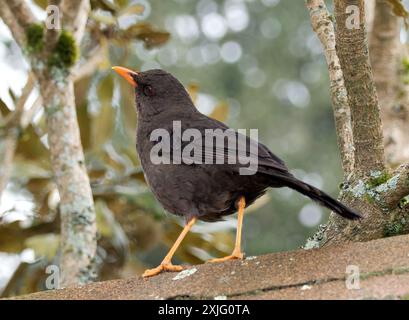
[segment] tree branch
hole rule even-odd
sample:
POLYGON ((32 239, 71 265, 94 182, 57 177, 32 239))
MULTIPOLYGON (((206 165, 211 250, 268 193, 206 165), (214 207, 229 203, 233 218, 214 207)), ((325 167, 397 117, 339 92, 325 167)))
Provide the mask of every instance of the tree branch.
POLYGON ((328 66, 330 81, 331 97, 338 141, 338 146, 340 150, 344 176, 345 180, 353 170, 354 164, 354 153, 350 114, 350 110, 347 91, 345 86, 343 74, 336 51, 335 32, 334 27, 324 1, 322 0, 307 0, 306 4, 309 11, 313 30, 317 35, 324 48, 324 52, 328 66))
POLYGON ((399 18, 392 11, 391 5, 384 0, 376 0, 373 29, 370 35, 370 52, 371 64, 373 68, 374 79, 378 94, 381 107, 381 111, 384 133, 385 147, 386 157, 390 165, 395 165, 409 160, 409 158, 404 156, 405 152, 407 137, 409 134, 409 130, 404 118, 404 112, 399 112, 395 106, 401 104, 403 109, 408 100, 402 102, 405 97, 402 93, 405 89, 400 78, 400 62, 404 55, 403 45, 400 42, 400 30, 401 24, 399 18))
POLYGON ((366 38, 364 0, 334 0, 334 8, 337 27, 336 34, 337 51, 343 72, 349 99, 349 103, 351 111, 352 129, 355 149, 354 154, 355 163, 354 166, 354 171, 356 178, 370 176, 371 171, 385 171, 383 139, 379 106, 377 95, 374 83, 369 59, 368 46, 366 38), (351 13, 347 10, 351 6, 359 7, 359 25, 357 29, 348 25, 351 13))
POLYGON ((5 136, 0 143, 0 204, 1 202, 1 198, 4 191, 8 183, 12 167, 12 164, 17 144, 18 133, 18 129, 14 128, 7 131, 5 136))
POLYGON ((105 49, 100 45, 94 50, 92 52, 89 59, 84 63, 80 65, 79 63, 74 69, 71 74, 71 77, 74 82, 76 82, 80 80, 85 77, 89 76, 94 73, 98 66, 101 64, 105 57, 105 49))
MULTIPOLYGON (((331 213, 328 223, 319 230, 312 238, 307 241, 306 247, 312 247, 330 245, 347 241, 365 241, 382 237, 390 233, 385 231, 394 224, 393 219, 401 216, 402 210, 398 210, 398 203, 405 194, 407 186, 407 177, 405 169, 401 168, 388 181, 384 182, 385 178, 389 176, 385 168, 383 140, 379 104, 372 74, 365 28, 364 0, 334 0, 334 8, 337 27, 335 37, 337 52, 340 62, 348 95, 351 116, 352 132, 354 144, 354 169, 350 179, 343 186, 340 196, 340 201, 360 212, 366 218, 359 222, 350 222, 331 213)), ((318 6, 324 5, 313 0, 309 1, 318 6)))
MULTIPOLYGON (((87 173, 76 114, 73 80, 69 76, 72 67, 66 65, 61 68, 58 64, 50 67, 36 68, 40 61, 47 67, 47 52, 31 60, 31 66, 35 73, 43 101, 47 120, 48 136, 52 166, 60 197, 61 231, 61 257, 60 261, 62 286, 80 285, 94 280, 95 276, 96 234, 96 225, 95 212, 92 193, 87 173)), ((63 16, 63 27, 74 35, 78 46, 85 31, 90 4, 88 0, 66 0, 60 5, 63 16)), ((4 20, 11 30, 21 48, 25 47, 25 27, 34 22, 24 2, 15 0, 9 8, 10 3, 0 6, 0 13, 4 20)), ((48 30, 46 36, 56 39, 54 31, 48 30)), ((59 0, 51 2, 58 4, 59 0)), ((47 46, 45 50, 51 49, 47 46)))
POLYGON ((8 5, 8 2, 4 3, 4 1, 0 6, 0 16, 5 24, 8 26, 15 40, 20 46, 20 47, 24 47, 24 45, 26 41, 26 37, 24 29, 18 22, 18 21, 15 16, 15 13, 13 12, 12 11, 8 5))
POLYGON ((11 117, 5 126, 5 136, 3 140, 4 141, 0 141, 0 200, 9 180, 11 174, 14 156, 21 127, 21 123, 24 112, 24 107, 26 102, 34 87, 35 82, 34 78, 32 74, 30 74, 26 84, 22 91, 22 94, 17 103, 14 111, 11 117))
POLYGON ((31 11, 26 2, 27 1, 19 0, 14 0, 12 1, 7 1, 7 4, 14 15, 20 26, 24 29, 28 27, 30 25, 34 23, 37 23, 37 20, 31 11))
POLYGON ((376 0, 374 22, 373 30, 370 35, 370 52, 371 64, 373 68, 374 80, 382 109, 386 110, 389 106, 390 102, 394 100, 394 91, 397 84, 397 68, 398 56, 400 47, 399 46, 400 24, 397 16, 393 14, 390 5, 384 0, 376 0))
POLYGON ((34 116, 40 108, 43 102, 42 103, 42 99, 41 95, 39 95, 31 107, 25 111, 22 117, 21 121, 21 125, 23 129, 27 127, 30 123, 32 120, 34 116))
POLYGON ((375 5, 375 1, 373 0, 371 1, 365 1, 365 13, 367 32, 370 33, 371 33, 374 25, 375 5))
MULTIPOLYGON (((58 39, 59 34, 60 34, 59 30, 56 27, 52 28, 47 28, 46 34, 45 37, 46 41, 45 41, 48 53, 49 55, 52 50, 53 50, 58 39)), ((49 5, 57 6, 59 8, 61 1, 62 0, 49 0, 49 5)), ((56 25, 59 26, 61 25, 60 17, 58 14, 55 18, 60 20, 56 21, 56 25)))
POLYGON ((374 189, 375 197, 379 197, 380 203, 384 205, 388 208, 396 208, 401 200, 405 197, 409 195, 409 163, 407 163, 402 165, 394 172, 392 177, 387 181, 374 189))
POLYGON ((63 15, 62 17, 62 21, 64 28, 72 33, 78 45, 79 45, 84 35, 87 21, 90 10, 90 4, 89 0, 63 0, 61 6, 63 15))
POLYGON ((72 80, 67 80, 63 86, 59 82, 52 79, 40 81, 40 89, 46 112, 51 161, 60 197, 61 233, 61 249, 62 253, 60 262, 61 272, 61 286, 66 287, 86 283, 94 280, 95 274, 94 270, 95 264, 94 258, 96 253, 96 227, 95 212, 92 193, 86 168, 77 119, 75 103, 74 86, 72 80))
MULTIPOLYGON (((96 231, 96 219, 93 198, 84 158, 76 112, 74 89, 74 82, 69 75, 73 67, 65 67, 64 70, 46 70, 43 76, 39 77, 40 91, 43 98, 47 122, 51 161, 60 197, 61 233, 61 284, 64 287, 86 283, 95 280, 96 231), (61 72, 67 75, 61 79, 61 72)), ((60 6, 62 13, 62 25, 65 30, 72 33, 77 44, 80 43, 85 30, 90 4, 88 0, 63 0, 60 6)))
POLYGON ((15 110, 13 113, 12 125, 15 126, 21 126, 21 120, 23 116, 25 103, 26 103, 28 98, 32 92, 34 88, 35 84, 35 80, 34 76, 31 72, 28 76, 27 82, 25 86, 22 91, 22 94, 18 101, 16 105, 15 110))

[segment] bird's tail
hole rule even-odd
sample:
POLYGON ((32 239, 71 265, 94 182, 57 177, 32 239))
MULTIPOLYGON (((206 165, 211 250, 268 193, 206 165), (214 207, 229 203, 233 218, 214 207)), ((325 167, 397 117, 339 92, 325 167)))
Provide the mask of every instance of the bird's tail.
POLYGON ((278 178, 286 186, 297 191, 323 206, 324 206, 336 213, 347 219, 354 220, 362 218, 362 216, 357 212, 349 208, 337 200, 333 198, 324 192, 298 179, 291 175, 278 176, 280 177, 275 177, 275 181, 278 178))

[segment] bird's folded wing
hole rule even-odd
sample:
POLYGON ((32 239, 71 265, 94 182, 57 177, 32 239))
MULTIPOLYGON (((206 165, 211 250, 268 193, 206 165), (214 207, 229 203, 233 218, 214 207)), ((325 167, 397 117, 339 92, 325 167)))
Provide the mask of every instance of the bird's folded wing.
POLYGON ((289 172, 283 161, 272 153, 266 146, 247 136, 234 131, 236 143, 229 144, 224 133, 215 131, 209 133, 204 130, 200 130, 202 135, 193 137, 190 141, 183 141, 182 136, 173 135, 172 138, 177 141, 181 141, 181 143, 171 144, 170 149, 171 154, 176 151, 180 153, 181 157, 183 163, 187 163, 192 160, 192 155, 182 151, 189 146, 189 150, 202 151, 194 155, 195 163, 200 163, 204 164, 217 163, 217 159, 224 161, 225 164, 232 164, 232 168, 240 169, 250 163, 257 164, 258 168, 265 173, 269 173, 271 169, 283 172, 289 172), (229 163, 229 156, 232 160, 236 159, 234 163, 229 163), (212 140, 214 143, 205 143, 212 140))

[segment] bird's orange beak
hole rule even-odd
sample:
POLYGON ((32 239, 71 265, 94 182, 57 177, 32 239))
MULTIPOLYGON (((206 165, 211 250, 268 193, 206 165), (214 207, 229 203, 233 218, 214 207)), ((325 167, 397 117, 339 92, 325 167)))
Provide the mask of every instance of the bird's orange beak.
POLYGON ((137 77, 137 72, 131 70, 123 67, 117 66, 115 66, 111 68, 115 71, 130 83, 133 87, 137 87, 137 84, 134 78, 136 75, 137 77))

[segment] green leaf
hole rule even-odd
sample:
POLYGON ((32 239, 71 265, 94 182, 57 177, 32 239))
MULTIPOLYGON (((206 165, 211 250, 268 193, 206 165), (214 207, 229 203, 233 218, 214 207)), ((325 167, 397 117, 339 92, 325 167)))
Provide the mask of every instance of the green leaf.
POLYGON ((98 115, 92 119, 93 146, 98 147, 103 145, 107 140, 111 138, 113 133, 115 121, 115 110, 112 106, 112 101, 114 86, 113 77, 110 72, 106 77, 101 80, 97 86, 97 96, 99 100, 100 104, 100 109, 98 115))
POLYGON ((104 201, 98 200, 95 204, 96 213, 97 217, 97 224, 98 230, 103 237, 109 238, 114 246, 119 249, 122 248, 126 248, 128 245, 128 240, 120 224, 117 222, 113 213, 104 201))
POLYGON ((107 25, 116 25, 117 21, 117 20, 115 17, 91 12, 90 17, 91 18, 96 21, 107 25))
POLYGON ((145 7, 143 5, 139 4, 134 4, 121 11, 121 15, 140 15, 145 11, 145 7))
POLYGON ((10 110, 7 106, 5 102, 1 99, 0 100, 0 116, 5 117, 9 114, 10 114, 11 111, 10 110))
POLYGON ((45 10, 48 5, 48 0, 33 0, 34 3, 39 7, 45 10))
POLYGON ((12 177, 14 178, 37 179, 48 179, 52 177, 51 168, 46 168, 49 165, 48 160, 46 163, 38 161, 27 161, 27 159, 21 160, 17 158, 14 162, 12 177))
POLYGON ((35 252, 36 256, 42 257, 46 257, 50 262, 58 251, 60 238, 59 239, 59 235, 52 233, 44 234, 36 235, 26 239, 25 243, 26 247, 33 249, 35 252))
POLYGON ((108 0, 91 0, 91 6, 92 10, 101 9, 105 11, 111 12, 112 14, 116 14, 118 10, 118 6, 114 3, 108 0))
POLYGON ((159 46, 165 44, 169 40, 170 36, 169 32, 159 31, 154 28, 149 24, 140 22, 132 26, 125 30, 120 34, 120 38, 127 40, 138 39, 143 41, 148 49, 159 46))
POLYGON ((127 6, 128 6, 129 2, 129 0, 114 0, 114 2, 118 7, 123 8, 127 6))
POLYGON ((44 145, 41 141, 39 136, 36 130, 33 125, 29 125, 20 136, 20 138, 18 142, 16 154, 25 158, 26 159, 34 160, 38 161, 42 159, 45 160, 46 158, 48 163, 48 151, 44 145))

